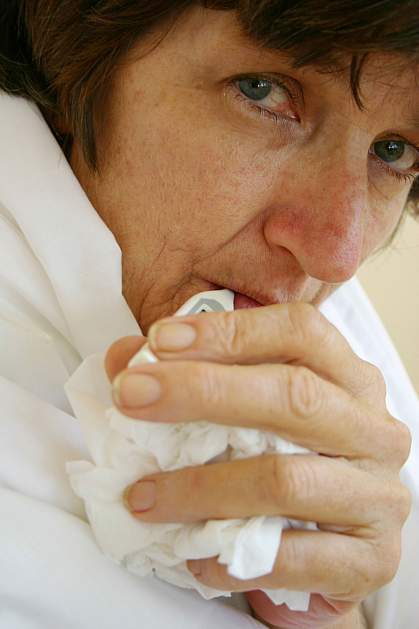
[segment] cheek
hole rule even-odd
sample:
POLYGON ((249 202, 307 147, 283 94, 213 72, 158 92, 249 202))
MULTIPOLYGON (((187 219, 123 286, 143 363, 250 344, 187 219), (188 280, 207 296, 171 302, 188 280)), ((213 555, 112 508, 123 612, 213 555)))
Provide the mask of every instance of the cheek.
POLYGON ((392 199, 383 201, 383 199, 375 199, 373 210, 366 214, 366 218, 364 230, 364 237, 363 260, 382 247, 386 245, 390 238, 396 231, 403 214, 403 210, 405 206, 407 195, 404 194, 400 195, 395 195, 392 199))
POLYGON ((220 132, 216 126, 209 127, 204 120, 195 120, 192 129, 190 119, 171 116, 155 111, 153 116, 148 113, 134 128, 121 128, 115 135, 116 139, 111 150, 114 156, 111 179, 116 185, 114 192, 125 207, 131 221, 149 221, 172 238, 187 244, 210 238, 213 243, 229 239, 257 215, 265 201, 270 185, 265 155, 253 147, 244 147, 242 137, 220 132))

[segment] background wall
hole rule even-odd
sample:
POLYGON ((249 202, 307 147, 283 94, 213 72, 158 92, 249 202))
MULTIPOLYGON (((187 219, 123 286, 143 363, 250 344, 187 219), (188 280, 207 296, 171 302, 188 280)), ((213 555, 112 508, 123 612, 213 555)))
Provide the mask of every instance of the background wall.
POLYGON ((415 221, 409 217, 389 249, 379 254, 365 263, 358 275, 361 282, 369 297, 377 310, 395 345, 419 395, 419 221, 415 221))

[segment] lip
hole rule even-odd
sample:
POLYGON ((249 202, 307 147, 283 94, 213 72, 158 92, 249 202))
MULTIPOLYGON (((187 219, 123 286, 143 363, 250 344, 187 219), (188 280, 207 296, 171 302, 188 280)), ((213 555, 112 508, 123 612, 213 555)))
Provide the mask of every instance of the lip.
POLYGON ((236 295, 240 295, 246 298, 255 303, 255 308, 256 306, 260 307, 282 303, 282 301, 274 298, 270 298, 269 296, 260 294, 261 293, 242 291, 237 289, 231 288, 231 289, 236 295))
POLYGON ((246 292, 241 291, 231 286, 224 285, 224 286, 211 283, 212 287, 211 290, 218 290, 227 289, 235 293, 235 303, 237 298, 244 303, 246 300, 249 305, 241 306, 247 308, 261 307, 283 303, 283 300, 276 300, 263 295, 258 294, 254 293, 246 292))
POLYGON ((262 303, 255 300, 242 293, 234 292, 234 310, 243 309, 248 309, 262 306, 262 303))
MULTIPOLYGON (((249 300, 248 305, 243 306, 247 308, 262 307, 266 306, 286 304, 298 302, 303 302, 310 303, 314 305, 318 305, 319 301, 318 297, 324 294, 324 285, 321 284, 310 291, 310 297, 306 295, 307 291, 297 287, 294 291, 280 291, 277 286, 274 293, 267 293, 263 294, 252 290, 241 290, 242 287, 229 285, 219 285, 211 282, 207 282, 212 286, 208 290, 218 290, 227 289, 235 293, 235 302, 238 295, 245 300, 249 300)), ((325 297, 323 296, 320 300, 321 302, 325 297)))

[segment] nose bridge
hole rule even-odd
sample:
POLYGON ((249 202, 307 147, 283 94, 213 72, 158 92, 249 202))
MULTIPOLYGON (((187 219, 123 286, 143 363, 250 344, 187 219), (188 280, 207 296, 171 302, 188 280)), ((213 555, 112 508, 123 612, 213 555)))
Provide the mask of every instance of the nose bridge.
POLYGON ((294 178, 290 203, 287 208, 283 206, 283 220, 279 219, 277 226, 278 244, 287 249, 293 254, 306 274, 329 283, 337 283, 348 280, 356 271, 361 260, 364 234, 363 228, 368 184, 367 170, 368 148, 347 130, 339 134, 319 134, 316 139, 308 143, 299 154, 298 177, 294 178))
POLYGON ((329 144, 323 142, 322 151, 318 151, 319 156, 311 180, 312 209, 318 220, 318 225, 322 232, 326 231, 330 238, 334 238, 344 244, 345 238, 352 238, 357 234, 366 200, 367 186, 367 151, 361 150, 358 143, 344 135, 329 144))

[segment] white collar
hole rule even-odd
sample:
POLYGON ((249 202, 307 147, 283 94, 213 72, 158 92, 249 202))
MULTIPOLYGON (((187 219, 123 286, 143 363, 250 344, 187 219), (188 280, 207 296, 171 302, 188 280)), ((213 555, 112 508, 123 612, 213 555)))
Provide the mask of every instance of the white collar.
POLYGON ((36 106, 22 98, 10 96, 0 91, 0 200, 19 227, 49 278, 68 326, 74 346, 82 357, 104 350, 115 340, 122 336, 142 333, 122 294, 121 251, 113 235, 98 215, 85 194, 48 126, 36 106))

